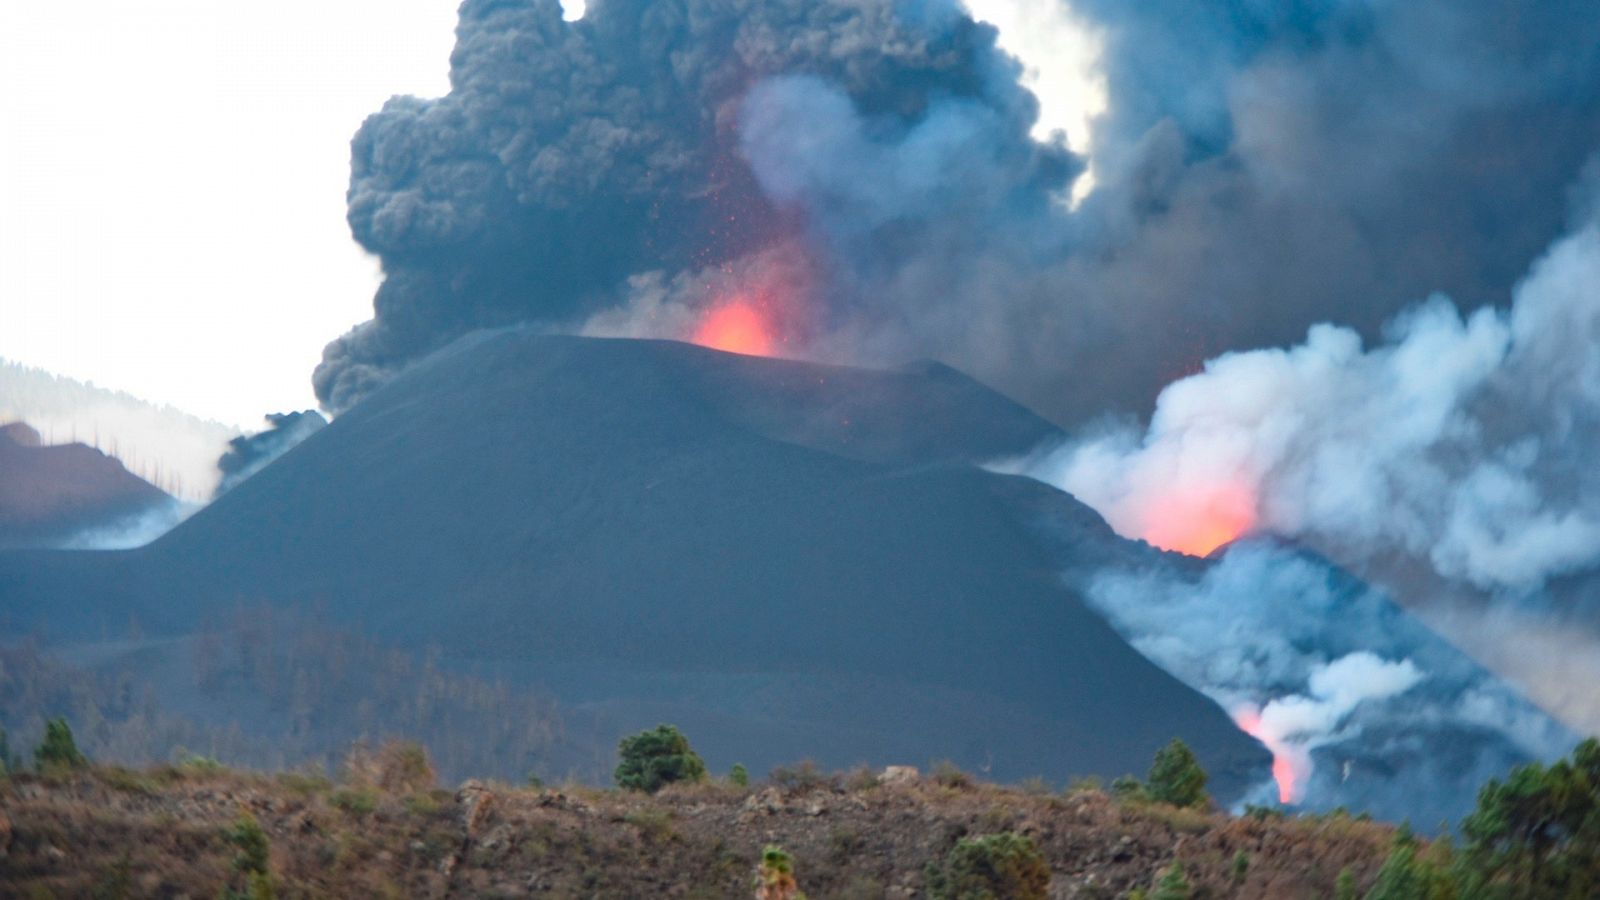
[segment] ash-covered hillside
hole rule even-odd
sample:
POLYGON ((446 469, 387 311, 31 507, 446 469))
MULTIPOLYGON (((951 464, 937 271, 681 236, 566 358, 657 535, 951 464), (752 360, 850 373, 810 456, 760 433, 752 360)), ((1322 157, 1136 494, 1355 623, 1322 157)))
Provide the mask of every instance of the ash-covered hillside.
POLYGON ((112 529, 173 505, 173 497, 128 471, 120 461, 84 444, 44 445, 39 432, 24 422, 13 422, 0 426, 0 548, 36 547, 60 544, 91 529, 112 529))
POLYGON ((1176 734, 1193 743, 1224 795, 1265 777, 1268 755, 1215 705, 1148 662, 1079 601, 1024 520, 1044 506, 1075 530, 1085 560, 1126 547, 1094 514, 1051 487, 978 469, 973 463, 1031 447, 1054 433, 1045 421, 951 370, 931 365, 881 373, 730 355, 676 343, 551 337, 514 329, 467 338, 417 366, 154 544, 134 551, 96 554, 13 554, 0 559, 0 586, 9 620, 68 641, 93 640, 135 618, 147 638, 188 634, 243 602, 298 606, 402 648, 436 647, 447 663, 543 687, 563 705, 571 741, 589 740, 602 757, 618 735, 664 719, 693 732, 715 765, 739 760, 756 769, 810 755, 832 765, 950 759, 998 778, 1118 775, 1176 734))

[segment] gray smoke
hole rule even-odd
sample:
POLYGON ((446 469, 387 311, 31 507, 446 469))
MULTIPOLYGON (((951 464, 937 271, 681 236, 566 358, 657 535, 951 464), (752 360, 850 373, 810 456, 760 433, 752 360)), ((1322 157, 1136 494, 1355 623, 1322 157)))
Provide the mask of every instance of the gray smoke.
POLYGON ((433 101, 398 97, 366 122, 354 142, 349 219, 356 238, 384 262, 374 319, 330 345, 314 379, 323 406, 339 411, 416 357, 471 329, 527 320, 563 330, 684 337, 699 312, 744 285, 706 287, 738 270, 770 283, 764 259, 798 260, 807 277, 780 304, 786 354, 877 364, 934 356, 973 373, 1065 422, 1116 407, 1140 413, 1164 384, 1224 349, 1290 342, 1317 320, 1336 319, 1369 338, 1401 304, 1439 289, 1467 308, 1497 301, 1562 227, 1565 189, 1600 142, 1600 20, 1583 1, 1530 5, 1504 0, 1295 3, 1079 0, 1075 16, 1100 32, 1109 107, 1086 148, 1032 139, 1037 104, 1017 83, 1020 70, 951 0, 782 2, 597 0, 580 21, 564 22, 556 0, 470 0, 462 6, 450 95, 433 101), (1076 209, 1061 202, 1088 153, 1100 186, 1076 209))
POLYGON ((215 496, 225 493, 328 424, 327 420, 319 413, 313 410, 270 415, 264 417, 268 427, 260 432, 235 438, 229 442, 228 449, 217 461, 219 481, 215 496))
POLYGON ((1068 573, 1090 602, 1135 648, 1181 680, 1211 697, 1275 754, 1277 783, 1263 786, 1245 801, 1267 803, 1280 799, 1309 808, 1350 807, 1394 819, 1409 817, 1426 825, 1466 813, 1480 783, 1529 758, 1550 759, 1566 753, 1577 739, 1500 680, 1433 634, 1382 594, 1315 557, 1268 541, 1233 544, 1213 565, 1169 557, 1068 573))

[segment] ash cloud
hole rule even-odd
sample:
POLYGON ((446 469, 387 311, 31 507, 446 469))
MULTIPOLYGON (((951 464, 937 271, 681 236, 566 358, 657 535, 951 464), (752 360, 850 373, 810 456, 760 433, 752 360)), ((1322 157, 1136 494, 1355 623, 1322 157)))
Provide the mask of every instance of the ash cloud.
POLYGON ((235 438, 229 442, 227 451, 216 461, 219 478, 216 496, 222 495, 328 424, 327 419, 313 409, 297 412, 270 414, 264 418, 268 427, 260 432, 235 438))
MULTIPOLYGON (((744 4, 599 0, 569 23, 555 1, 471 0, 463 5, 449 96, 394 99, 364 125, 354 141, 349 220, 356 238, 384 262, 374 319, 330 345, 314 379, 322 405, 337 412, 417 357, 471 329, 531 321, 559 330, 649 333, 665 286, 756 267, 783 247, 804 253, 810 272, 787 354, 877 365, 933 356, 971 372, 1063 422, 1078 422, 1111 406, 1141 413, 1164 384, 1226 349, 1290 342, 1318 320, 1342 321, 1370 340, 1402 304, 1439 289, 1467 308, 1497 301, 1562 227, 1563 191, 1600 143, 1600 20, 1584 2, 1525 5, 1502 0, 1384 4, 1338 0, 1298 4, 1078 0, 1071 13, 1103 41, 1099 54, 1108 105, 1085 147, 1031 137, 1039 108, 989 30, 945 0, 744 4), (1092 154, 1098 187, 1076 208, 1061 202, 1083 170, 1092 154)), ((684 291, 672 309, 690 314, 712 300, 684 291)), ((668 315, 658 336, 682 337, 683 322, 668 315)))

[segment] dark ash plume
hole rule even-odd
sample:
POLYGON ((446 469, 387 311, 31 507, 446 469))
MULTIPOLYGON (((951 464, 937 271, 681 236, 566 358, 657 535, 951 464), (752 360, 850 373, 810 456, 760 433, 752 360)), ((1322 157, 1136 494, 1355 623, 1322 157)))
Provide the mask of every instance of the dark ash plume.
POLYGON ((319 413, 313 410, 270 415, 265 418, 268 428, 260 432, 235 438, 228 443, 228 450, 216 461, 220 477, 216 497, 227 492, 293 447, 328 424, 327 420, 319 413))
POLYGON ((385 265, 373 320, 330 345, 314 379, 323 406, 339 411, 407 362, 469 330, 521 321, 578 331, 598 315, 610 333, 641 333, 660 291, 641 296, 629 284, 687 284, 791 246, 803 249, 812 269, 792 354, 879 364, 932 356, 969 371, 1065 422, 1116 407, 1142 412, 1162 385, 1225 349, 1292 342, 1320 319, 1344 322, 1368 337, 1400 306, 1439 289, 1467 309, 1498 300, 1562 227, 1565 189, 1600 142, 1600 18, 1582 1, 1529 5, 1503 0, 1385 4, 1339 0, 1284 5, 1175 1, 1079 0, 1074 13, 1104 34, 1103 64, 1111 102, 1090 146, 1099 186, 1075 211, 1057 201, 1083 167, 1064 147, 1028 138, 1037 107, 988 27, 976 25, 949 0, 903 3, 596 0, 581 21, 564 22, 556 0, 471 0, 463 5, 450 94, 434 101, 398 97, 365 123, 354 143, 349 219, 357 239, 385 265))
POLYGON ((1018 67, 995 50, 993 29, 975 24, 946 3, 750 2, 601 0, 579 22, 564 22, 556 0, 470 0, 462 6, 450 95, 438 100, 394 99, 365 123, 354 141, 349 220, 358 242, 382 258, 386 278, 375 300, 375 319, 329 346, 313 380, 327 408, 341 410, 406 362, 471 329, 527 320, 571 327, 623 301, 629 276, 713 267, 764 249, 803 230, 795 216, 779 211, 739 153, 740 110, 747 93, 774 75, 803 76, 851 115, 866 117, 883 142, 920 126, 940 104, 978 110, 985 143, 1006 148, 1005 157, 988 164, 1019 193, 1041 197, 1062 187, 1076 165, 1062 147, 1037 145, 1026 137, 1037 105, 1017 84, 1018 67))

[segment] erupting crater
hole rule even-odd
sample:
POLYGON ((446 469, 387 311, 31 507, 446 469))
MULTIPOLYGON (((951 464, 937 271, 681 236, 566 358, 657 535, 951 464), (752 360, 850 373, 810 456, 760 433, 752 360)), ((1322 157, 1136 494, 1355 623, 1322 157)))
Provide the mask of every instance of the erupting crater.
POLYGON ((696 328, 691 338, 692 342, 709 348, 746 355, 765 356, 772 355, 775 343, 770 322, 758 306, 746 300, 737 299, 716 306, 707 313, 696 328))
POLYGON ((1146 524, 1140 537, 1156 547, 1193 556, 1203 557, 1249 532, 1256 524, 1256 513, 1253 493, 1241 484, 1226 484, 1202 489, 1178 489, 1158 499, 1144 517, 1146 524))

